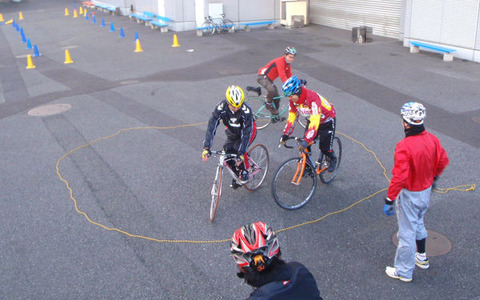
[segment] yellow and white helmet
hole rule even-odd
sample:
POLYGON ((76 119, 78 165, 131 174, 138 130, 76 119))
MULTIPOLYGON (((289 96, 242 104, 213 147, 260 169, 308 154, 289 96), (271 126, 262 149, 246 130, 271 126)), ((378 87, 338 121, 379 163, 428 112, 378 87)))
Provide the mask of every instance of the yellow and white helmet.
POLYGON ((227 88, 226 93, 226 98, 229 104, 230 104, 234 107, 238 108, 239 107, 243 104, 244 100, 244 93, 242 89, 238 86, 232 85, 227 88))

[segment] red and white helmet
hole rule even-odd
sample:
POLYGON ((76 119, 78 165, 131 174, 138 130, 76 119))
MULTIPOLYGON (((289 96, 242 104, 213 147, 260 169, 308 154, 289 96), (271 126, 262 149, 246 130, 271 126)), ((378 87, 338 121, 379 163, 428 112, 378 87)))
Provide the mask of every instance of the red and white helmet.
POLYGON ((255 268, 259 271, 263 271, 271 262, 273 258, 279 254, 280 250, 279 242, 275 233, 271 228, 271 227, 262 222, 258 221, 258 222, 243 226, 235 231, 232 237, 231 248, 231 253, 234 260, 240 267, 250 267, 255 268))

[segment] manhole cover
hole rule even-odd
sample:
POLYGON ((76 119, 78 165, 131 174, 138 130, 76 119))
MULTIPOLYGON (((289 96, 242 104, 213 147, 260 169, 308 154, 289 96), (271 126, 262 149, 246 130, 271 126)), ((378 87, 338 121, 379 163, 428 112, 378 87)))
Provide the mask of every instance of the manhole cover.
POLYGON ((28 111, 28 115, 33 116, 46 116, 63 113, 64 112, 72 108, 70 104, 51 104, 53 105, 48 105, 37 107, 28 111))
MULTIPOLYGON (((428 235, 426 245, 426 250, 427 256, 438 256, 446 254, 451 251, 451 243, 449 239, 445 236, 439 233, 427 229, 428 235)), ((396 247, 398 244, 397 232, 392 236, 392 240, 396 247)))

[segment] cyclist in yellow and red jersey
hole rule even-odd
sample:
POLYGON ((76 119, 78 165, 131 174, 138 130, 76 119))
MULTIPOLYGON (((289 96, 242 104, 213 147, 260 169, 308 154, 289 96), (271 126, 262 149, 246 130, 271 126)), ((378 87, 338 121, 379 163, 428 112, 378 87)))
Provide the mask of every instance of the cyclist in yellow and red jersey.
POLYGON ((292 75, 291 70, 291 65, 293 62, 297 53, 296 49, 292 47, 287 47, 284 52, 283 56, 275 58, 266 65, 259 69, 258 73, 257 82, 263 87, 267 90, 266 101, 267 99, 267 108, 274 116, 273 121, 275 122, 279 120, 278 115, 278 111, 280 100, 280 98, 275 98, 279 96, 277 88, 274 84, 274 82, 279 76, 283 84, 292 75), (276 107, 273 107, 272 103, 273 101, 276 107))
MULTIPOLYGON (((330 162, 328 169, 329 173, 335 170, 337 159, 332 147, 335 132, 336 118, 336 112, 334 106, 325 98, 315 91, 310 90, 303 86, 301 81, 296 75, 289 78, 282 86, 282 91, 284 96, 289 97, 290 103, 288 120, 283 132, 280 142, 283 143, 287 140, 288 136, 293 134, 295 122, 299 112, 305 115, 309 115, 310 119, 306 127, 304 139, 300 145, 299 150, 303 151, 311 145, 316 137, 319 136, 319 147, 322 153, 328 157, 330 162)), ((320 164, 320 156, 318 161, 320 164)))

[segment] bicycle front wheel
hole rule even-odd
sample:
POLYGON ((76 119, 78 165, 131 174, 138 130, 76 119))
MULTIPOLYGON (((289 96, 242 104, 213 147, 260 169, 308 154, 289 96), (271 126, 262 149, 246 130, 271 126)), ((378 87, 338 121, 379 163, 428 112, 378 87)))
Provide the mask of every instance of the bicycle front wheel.
MULTIPOLYGON (((330 172, 327 169, 318 175, 323 183, 327 184, 333 181, 337 175, 340 166, 342 155, 342 146, 341 141, 338 137, 334 137, 332 148, 337 158, 337 162, 334 171, 330 172)), ((323 167, 327 167, 330 163, 330 159, 324 155, 322 153, 322 155, 321 162, 322 160, 321 166, 323 167)))
POLYGON ((315 192, 317 184, 317 179, 314 167, 313 167, 309 161, 306 162, 302 177, 300 179, 294 178, 296 174, 300 175, 301 172, 302 158, 298 157, 296 158, 292 158, 286 161, 280 166, 275 175, 272 184, 272 193, 275 200, 278 205, 285 209, 290 210, 298 209, 306 205, 313 196, 315 192))
POLYGON ((248 160, 251 169, 249 173, 250 175, 248 182, 244 186, 248 191, 253 191, 259 188, 263 182, 267 174, 269 166, 269 156, 267 148, 261 144, 257 144, 248 151, 248 160))
POLYGON ((210 218, 210 221, 213 222, 215 217, 218 205, 222 190, 222 179, 223 169, 219 166, 218 165, 214 182, 212 186, 211 195, 210 218))
POLYGON ((228 19, 224 19, 223 22, 223 27, 222 29, 226 31, 229 31, 234 32, 235 28, 234 29, 234 25, 232 21, 228 19))
POLYGON ((204 22, 202 25, 202 30, 203 34, 208 34, 213 35, 215 32, 215 25, 210 22, 204 22))
POLYGON ((265 128, 270 124, 271 120, 271 115, 270 111, 266 108, 266 101, 264 97, 252 97, 247 100, 248 105, 251 107, 258 131, 265 128))

